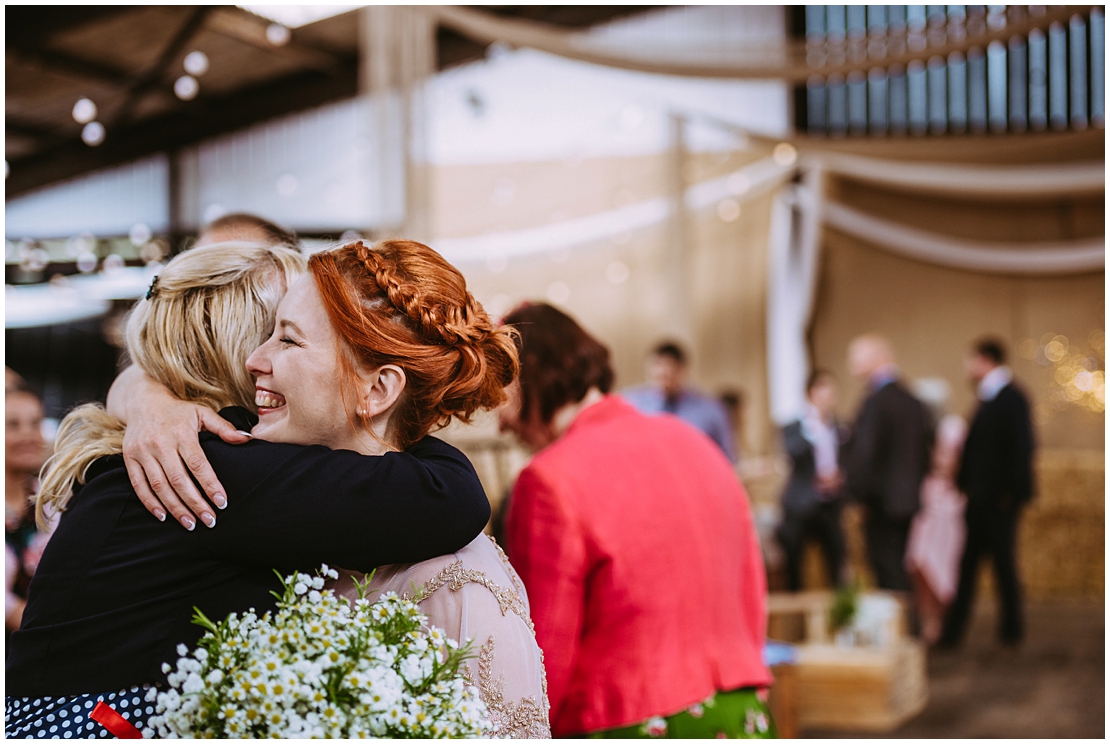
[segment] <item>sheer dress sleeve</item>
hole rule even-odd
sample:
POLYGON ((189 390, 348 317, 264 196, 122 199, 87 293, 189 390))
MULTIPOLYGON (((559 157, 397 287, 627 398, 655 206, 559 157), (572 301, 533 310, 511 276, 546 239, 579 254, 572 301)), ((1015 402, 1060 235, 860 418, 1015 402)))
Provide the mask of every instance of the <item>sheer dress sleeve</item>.
MULTIPOLYGON (((471 658, 465 663, 465 672, 489 710, 494 729, 490 735, 499 738, 550 738, 549 709, 542 651, 536 643, 526 590, 503 552, 493 539, 483 534, 459 551, 416 564, 397 564, 379 567, 371 585, 370 600, 390 590, 408 598, 423 597, 420 606, 432 623, 462 645, 470 641, 471 658)), ((361 576, 343 571, 335 585, 336 592, 352 599, 358 596, 351 579, 361 576)))

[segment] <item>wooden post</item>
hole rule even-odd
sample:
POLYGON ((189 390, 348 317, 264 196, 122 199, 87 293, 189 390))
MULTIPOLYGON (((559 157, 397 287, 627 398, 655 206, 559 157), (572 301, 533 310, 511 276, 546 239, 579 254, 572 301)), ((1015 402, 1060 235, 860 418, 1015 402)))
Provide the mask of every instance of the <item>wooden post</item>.
POLYGON ((379 198, 380 232, 385 235, 399 235, 425 241, 430 238, 430 193, 426 138, 426 112, 423 82, 435 70, 435 21, 424 7, 372 5, 359 10, 360 51, 359 92, 370 101, 372 134, 378 148, 377 171, 369 176, 376 179, 379 198))

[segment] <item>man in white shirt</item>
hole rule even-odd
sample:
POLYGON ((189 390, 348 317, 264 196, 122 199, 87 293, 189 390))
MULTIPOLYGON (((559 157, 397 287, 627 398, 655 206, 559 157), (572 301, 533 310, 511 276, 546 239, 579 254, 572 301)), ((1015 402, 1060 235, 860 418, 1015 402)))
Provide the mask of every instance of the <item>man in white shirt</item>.
POLYGON ((835 381, 831 374, 821 369, 811 374, 807 384, 807 405, 802 417, 784 428, 783 434, 785 450, 792 461, 792 474, 782 495, 783 519, 776 534, 785 553, 788 584, 791 591, 801 590, 802 561, 806 539, 813 536, 820 542, 825 558, 830 583, 838 587, 843 581, 844 539, 840 523, 844 478, 840 465, 841 447, 846 438, 836 421, 834 413, 837 399, 835 381))

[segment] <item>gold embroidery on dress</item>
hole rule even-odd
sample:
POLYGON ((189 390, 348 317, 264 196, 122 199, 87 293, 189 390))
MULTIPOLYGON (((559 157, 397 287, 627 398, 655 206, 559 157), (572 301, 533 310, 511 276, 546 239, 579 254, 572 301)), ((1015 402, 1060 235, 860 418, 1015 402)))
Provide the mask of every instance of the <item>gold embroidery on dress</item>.
POLYGON ((522 595, 526 593, 521 580, 518 574, 504 551, 494 537, 487 535, 487 537, 496 549, 506 571, 512 581, 516 590, 522 595))
POLYGON ((481 648, 478 657, 480 697, 488 709, 493 728, 491 736, 497 738, 551 738, 545 674, 544 683, 543 704, 538 703, 533 695, 516 702, 504 700, 503 677, 493 678, 494 639, 492 635, 481 648))
POLYGON ((524 602, 516 592, 505 589, 487 577, 483 572, 464 568, 461 559, 444 568, 441 572, 424 584, 421 599, 426 598, 445 585, 453 591, 457 591, 469 583, 478 583, 487 588, 495 597, 504 616, 510 609, 524 620, 534 635, 534 627, 524 602))
MULTIPOLYGON (((539 649, 539 656, 542 694, 542 705, 532 695, 515 702, 504 700, 503 678, 493 681, 492 665, 494 652, 494 639, 491 635, 480 650, 478 659, 480 696, 489 710, 494 729, 491 735, 495 737, 526 738, 550 738, 548 687, 543 651, 539 649)), ((488 589, 496 599, 503 615, 511 610, 523 619, 534 637, 535 629, 523 600, 516 592, 502 587, 480 571, 464 568, 461 561, 456 561, 424 584, 417 593, 418 601, 422 601, 444 586, 456 592, 469 583, 477 583, 488 589)), ((515 582, 519 580, 500 547, 494 542, 510 576, 515 582)), ((464 667, 464 676, 473 684, 469 669, 464 667)))

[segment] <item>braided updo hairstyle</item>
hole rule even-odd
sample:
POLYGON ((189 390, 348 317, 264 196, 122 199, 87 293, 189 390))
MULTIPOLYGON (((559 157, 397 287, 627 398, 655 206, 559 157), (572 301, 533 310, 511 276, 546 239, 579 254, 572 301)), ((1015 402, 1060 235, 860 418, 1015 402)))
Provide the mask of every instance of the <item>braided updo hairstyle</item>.
MULTIPOLYGON (((467 423, 476 411, 499 406, 505 399, 504 388, 515 380, 520 366, 511 329, 497 327, 467 289, 465 280, 459 271, 428 246, 409 240, 386 240, 371 248, 359 240, 309 257, 309 269, 316 282, 330 320, 343 344, 340 365, 344 390, 355 390, 359 370, 393 364, 404 370, 407 382, 400 403, 390 425, 396 444, 404 449, 455 417, 467 423)), ((349 402, 347 408, 354 424, 369 430, 370 421, 349 402)))

